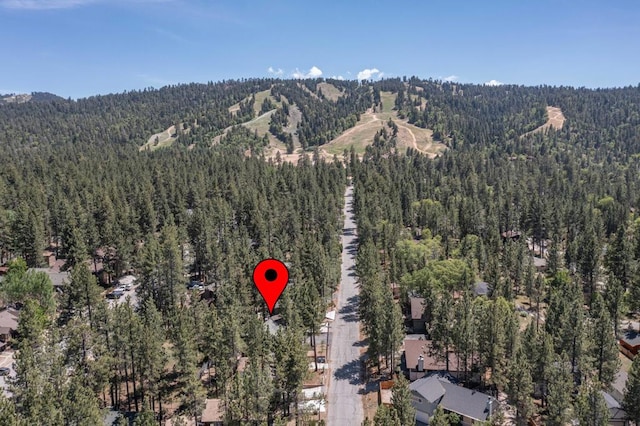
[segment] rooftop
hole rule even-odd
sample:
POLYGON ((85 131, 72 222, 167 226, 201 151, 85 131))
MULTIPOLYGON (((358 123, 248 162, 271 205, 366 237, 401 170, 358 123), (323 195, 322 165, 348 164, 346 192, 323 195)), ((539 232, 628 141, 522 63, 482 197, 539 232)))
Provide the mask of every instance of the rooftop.
POLYGON ((489 395, 454 384, 446 375, 435 374, 427 376, 410 384, 410 389, 415 392, 421 395, 426 399, 433 403, 438 403, 444 409, 476 420, 483 421, 487 419, 489 415, 489 402, 495 403, 495 399, 489 395))
POLYGON ((420 297, 410 297, 411 315, 411 320, 421 320, 424 314, 425 304, 425 299, 420 297))
POLYGON ((206 399, 205 404, 205 409, 204 409, 201 417, 201 421, 205 423, 212 422, 222 422, 224 419, 223 404, 221 399, 206 399))
POLYGON ((638 346, 640 346, 640 333, 636 330, 626 330, 620 339, 629 345, 633 347, 638 346))
MULTIPOLYGON (((430 371, 446 369, 446 364, 444 360, 440 360, 436 357, 430 354, 432 342, 431 340, 418 340, 410 338, 405 338, 404 342, 405 352, 405 359, 407 368, 416 369, 420 355, 422 356, 424 361, 424 369, 430 371)), ((458 359, 454 353, 449 353, 449 366, 450 370, 457 371, 458 365, 458 359)))
POLYGON ((62 287, 68 282, 70 273, 66 272, 62 272, 55 268, 32 268, 28 270, 39 272, 43 272, 48 275, 54 287, 62 287))
POLYGON ((474 292, 477 296, 488 295, 489 293, 489 284, 486 282, 476 282, 474 285, 474 292))
POLYGON ((0 334, 8 334, 12 330, 17 330, 18 326, 18 321, 19 313, 12 309, 5 309, 0 312, 0 334))

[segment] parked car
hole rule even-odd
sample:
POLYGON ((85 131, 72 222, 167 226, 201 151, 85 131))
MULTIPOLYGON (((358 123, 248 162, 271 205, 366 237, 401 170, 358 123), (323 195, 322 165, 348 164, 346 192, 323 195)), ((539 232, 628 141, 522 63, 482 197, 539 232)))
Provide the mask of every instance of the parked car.
POLYGON ((10 371, 10 369, 6 367, 2 367, 1 369, 0 367, 0 376, 5 376, 9 375, 10 371))
POLYGON ((107 294, 106 297, 109 299, 118 299, 123 296, 124 292, 123 291, 115 290, 112 292, 107 294))
POLYGON ((204 289, 204 287, 201 282, 197 281, 190 281, 187 285, 187 289, 192 290, 200 290, 204 289))

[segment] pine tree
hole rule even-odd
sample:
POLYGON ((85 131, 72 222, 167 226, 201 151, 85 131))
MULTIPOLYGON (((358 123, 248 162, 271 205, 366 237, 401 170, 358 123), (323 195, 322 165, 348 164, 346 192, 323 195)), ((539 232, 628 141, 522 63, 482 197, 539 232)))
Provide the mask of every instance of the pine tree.
POLYGON ((507 392, 510 402, 516 407, 516 423, 519 425, 526 425, 529 419, 535 412, 535 408, 531 396, 533 392, 533 384, 531 376, 531 366, 525 353, 523 348, 519 342, 516 342, 515 354, 510 366, 508 376, 507 392))
POLYGON ((591 340, 592 356, 594 360, 594 366, 597 376, 597 380, 605 387, 612 383, 619 366, 618 347, 609 314, 601 295, 598 292, 593 299, 591 313, 593 324, 591 328, 591 340))
POLYGON ((392 396, 391 401, 393 405, 393 410, 401 425, 406 426, 411 426, 415 424, 416 411, 412 404, 412 397, 408 382, 404 376, 401 374, 397 376, 392 389, 392 396))
POLYGON ((401 423, 396 414, 395 410, 392 409, 383 404, 379 406, 374 417, 373 422, 374 426, 408 426, 401 423))
POLYGON ((623 408, 627 414, 628 419, 632 420, 636 425, 640 425, 640 404, 637 402, 640 401, 640 356, 637 355, 634 359, 629 372, 624 392, 624 398, 622 404, 623 408))
POLYGON ((82 262, 75 265, 72 270, 70 282, 65 288, 65 305, 63 314, 63 318, 67 319, 75 314, 82 318, 86 317, 89 323, 93 326, 94 322, 92 316, 97 304, 103 300, 101 296, 101 290, 97 283, 96 278, 92 276, 86 264, 82 262))
POLYGON ((564 426, 570 419, 571 398, 573 387, 573 377, 571 373, 571 364, 567 358, 556 356, 552 367, 551 365, 547 396, 548 421, 551 426, 564 426))
POLYGON ((449 361, 449 353, 452 348, 454 335, 453 326, 454 328, 454 316, 455 314, 453 297, 449 291, 442 291, 433 313, 433 318, 430 325, 430 334, 432 341, 432 349, 437 358, 445 362, 445 368, 448 372, 450 368, 449 361))
POLYGON ((587 381, 582 384, 579 389, 575 404, 575 409, 579 422, 581 426, 605 426, 609 424, 609 410, 607 406, 601 390, 602 388, 598 382, 591 382, 587 381))
POLYGON ((458 415, 454 413, 447 413, 443 410, 442 406, 438 405, 432 416, 429 420, 429 426, 452 426, 460 424, 460 419, 458 415))
POLYGON ((19 426, 24 425, 16 411, 16 406, 11 400, 6 397, 4 392, 0 392, 0 414, 1 424, 4 426, 19 426))

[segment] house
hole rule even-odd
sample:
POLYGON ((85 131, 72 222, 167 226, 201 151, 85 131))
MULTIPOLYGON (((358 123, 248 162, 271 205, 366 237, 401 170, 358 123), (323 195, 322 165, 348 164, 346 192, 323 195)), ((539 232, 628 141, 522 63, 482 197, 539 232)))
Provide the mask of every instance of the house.
POLYGON ((475 296, 479 297, 482 296, 489 296, 489 291, 490 287, 489 283, 485 282, 476 282, 473 289, 475 296))
POLYGON ((57 261, 55 266, 51 268, 29 268, 30 271, 38 272, 42 272, 46 274, 50 279, 53 285, 54 289, 61 291, 64 287, 69 281, 70 277, 70 273, 65 271, 61 271, 57 266, 57 261))
POLYGON ((467 426, 486 421, 491 417, 494 407, 497 407, 497 401, 489 395, 457 385, 454 378, 447 374, 437 373, 424 377, 410 384, 410 389, 412 396, 412 404, 416 410, 416 420, 423 423, 427 424, 438 406, 447 412, 456 413, 460 418, 460 424, 467 426))
POLYGON ((224 412, 222 399, 205 399, 205 407, 202 413, 201 418, 201 424, 204 426, 222 426, 224 423, 224 412))
POLYGON ((18 327, 18 319, 19 315, 18 311, 8 308, 0 311, 0 351, 4 350, 8 344, 11 338, 15 337, 18 327))
POLYGON ((616 400, 621 403, 623 399, 624 395, 624 391, 628 377, 628 373, 621 368, 616 375, 612 384, 611 385, 610 395, 616 400))
POLYGON ((514 230, 507 230, 509 231, 502 232, 501 235, 503 242, 505 242, 510 239, 510 240, 515 241, 519 240, 522 234, 520 231, 514 230))
POLYGON ((411 319, 413 331, 416 333, 426 332, 425 304, 425 299, 420 297, 411 296, 409 298, 411 319))
POLYGON ((536 268, 536 271, 542 273, 546 271, 547 265, 547 261, 545 258, 539 257, 534 257, 536 256, 532 257, 534 267, 536 268))
POLYGON ((640 350, 640 334, 637 330, 631 329, 627 329, 619 340, 620 346, 620 351, 624 354, 629 358, 633 360, 640 350))
POLYGON ((281 316, 282 315, 277 314, 272 316, 267 320, 265 322, 268 331, 272 336, 276 335, 279 328, 284 325, 284 321, 281 316))
MULTIPOLYGON (((438 371, 446 371, 446 364, 445 360, 439 359, 432 354, 432 340, 427 340, 422 336, 416 340, 414 336, 408 336, 404 341, 404 367, 408 375, 411 382, 419 379, 430 373, 438 371)), ((455 353, 449 352, 448 356, 449 360, 449 373, 456 377, 461 373, 459 370, 459 361, 455 353)))
POLYGON ((626 420, 626 413, 621 407, 619 402, 610 394, 601 390, 601 393, 609 410, 609 425, 620 426, 624 426, 628 424, 626 420))

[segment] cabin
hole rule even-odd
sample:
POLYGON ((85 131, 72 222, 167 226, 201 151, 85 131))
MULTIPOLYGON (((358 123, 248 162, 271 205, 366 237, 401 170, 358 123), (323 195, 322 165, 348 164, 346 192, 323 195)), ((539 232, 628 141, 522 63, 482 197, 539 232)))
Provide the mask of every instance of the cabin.
POLYGON ((481 281, 482 282, 478 282, 474 283, 474 289, 473 287, 474 294, 477 298, 478 297, 484 296, 489 297, 490 290, 490 286, 489 283, 481 281))
POLYGON ((620 426, 626 426, 628 423, 626 419, 627 416, 625 411, 622 408, 619 402, 610 394, 601 390, 601 393, 605 401, 605 403, 609 411, 609 425, 620 426))
POLYGON ((640 332, 634 329, 627 329, 624 333, 619 340, 620 347, 620 351, 630 359, 633 360, 640 350, 640 332))
POLYGON ((514 241, 518 241, 520 238, 522 234, 520 231, 514 230, 507 230, 509 231, 502 232, 501 235, 503 242, 505 242, 509 240, 514 241))
POLYGON ((436 373, 424 377, 410 384, 410 388, 413 406, 416 410, 416 420, 421 423, 428 424, 437 407, 441 406, 444 411, 457 414, 460 418, 460 424, 466 426, 483 423, 490 419, 498 403, 492 396, 473 390, 458 385, 453 377, 446 374, 436 373))
POLYGON ((455 353, 449 352, 448 356, 449 364, 449 370, 447 371, 447 364, 445 360, 432 355, 432 341, 424 339, 424 337, 416 339, 411 336, 404 339, 404 345, 403 368, 410 381, 415 381, 431 373, 439 371, 446 371, 453 376, 457 377, 463 373, 463 371, 459 371, 460 367, 460 362, 455 353))
POLYGON ((7 348, 10 343, 11 339, 16 337, 17 333, 19 313, 15 310, 8 308, 6 308, 0 311, 0 352, 7 348))
POLYGON ((201 415, 200 424, 204 426, 223 426, 224 422, 224 406, 222 400, 217 398, 215 399, 205 399, 205 407, 201 415))

